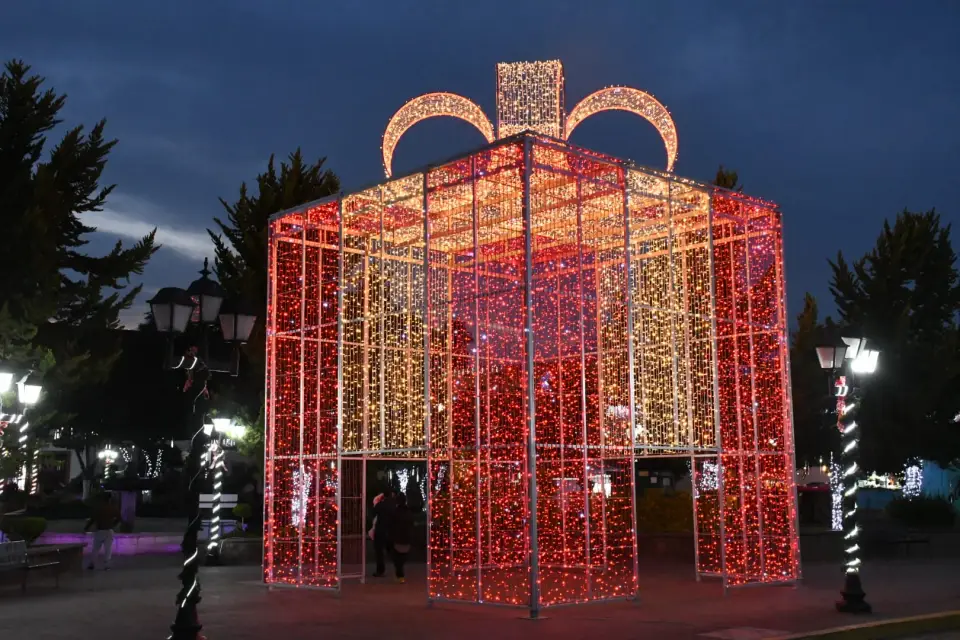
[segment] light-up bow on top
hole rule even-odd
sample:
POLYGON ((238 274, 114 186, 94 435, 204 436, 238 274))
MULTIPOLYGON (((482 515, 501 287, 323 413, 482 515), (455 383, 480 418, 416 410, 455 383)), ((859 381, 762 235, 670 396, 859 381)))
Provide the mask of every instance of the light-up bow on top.
POLYGON ((667 109, 649 93, 629 87, 608 87, 588 95, 567 114, 564 109, 564 76, 561 61, 498 63, 497 68, 497 131, 477 104, 465 97, 450 93, 429 93, 411 99, 392 116, 384 132, 382 144, 383 163, 387 178, 391 176, 393 155, 400 138, 412 126, 430 117, 447 116, 461 119, 475 126, 489 142, 527 130, 566 140, 583 120, 601 111, 618 110, 633 113, 645 119, 656 127, 666 147, 668 171, 672 171, 676 160, 678 144, 676 127, 667 109))

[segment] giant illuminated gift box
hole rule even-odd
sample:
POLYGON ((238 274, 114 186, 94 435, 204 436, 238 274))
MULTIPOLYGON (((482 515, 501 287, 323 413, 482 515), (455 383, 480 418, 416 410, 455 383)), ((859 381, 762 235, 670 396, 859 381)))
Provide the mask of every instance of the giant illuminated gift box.
POLYGON ((564 117, 562 69, 558 61, 498 66, 498 137, 478 106, 454 94, 421 95, 396 112, 384 137, 385 183, 278 214, 270 225, 264 578, 269 584, 339 588, 343 580, 363 576, 366 526, 365 462, 372 457, 426 458, 429 598, 527 605, 535 615, 541 606, 634 595, 642 568, 637 549, 634 463, 637 457, 672 456, 691 461, 697 573, 734 585, 796 581, 799 571, 780 212, 770 203, 575 147, 566 140, 582 118, 605 109, 626 109, 646 118, 662 133, 671 168, 678 148, 674 124, 660 102, 636 89, 612 88, 593 93, 564 117), (491 142, 480 150, 402 177, 388 177, 398 137, 418 120, 450 114, 473 122, 491 142))

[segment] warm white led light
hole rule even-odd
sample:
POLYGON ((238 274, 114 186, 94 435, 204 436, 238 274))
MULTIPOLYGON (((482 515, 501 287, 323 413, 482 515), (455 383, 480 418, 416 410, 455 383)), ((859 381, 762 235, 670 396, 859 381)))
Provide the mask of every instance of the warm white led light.
POLYGON ((392 159, 397 144, 404 133, 415 124, 432 117, 447 116, 461 119, 475 126, 484 136, 488 143, 495 140, 493 125, 477 104, 466 98, 456 94, 439 92, 425 94, 412 99, 402 106, 391 118, 383 134, 382 153, 384 167, 387 178, 392 175, 392 159))
POLYGON ((567 117, 564 137, 568 139, 576 127, 587 118, 602 111, 615 110, 630 112, 650 122, 657 130, 664 142, 667 154, 667 171, 672 171, 678 155, 678 138, 675 124, 667 108, 649 94, 643 91, 628 87, 607 87, 587 96, 572 109, 567 117))

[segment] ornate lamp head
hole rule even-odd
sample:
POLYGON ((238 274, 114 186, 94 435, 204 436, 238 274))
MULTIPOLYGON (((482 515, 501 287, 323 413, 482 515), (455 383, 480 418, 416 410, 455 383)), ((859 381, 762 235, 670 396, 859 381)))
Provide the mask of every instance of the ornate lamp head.
POLYGON ((588 95, 567 114, 564 108, 564 77, 561 61, 501 63, 497 64, 497 130, 477 104, 465 97, 449 93, 429 93, 414 98, 401 107, 391 118, 383 135, 382 152, 386 177, 391 177, 393 155, 400 138, 410 128, 422 120, 439 116, 455 117, 471 124, 483 134, 488 143, 527 130, 567 141, 575 128, 587 118, 602 111, 615 110, 630 112, 643 118, 655 126, 664 142, 667 155, 666 171, 672 171, 677 157, 678 143, 676 127, 667 109, 649 93, 629 87, 608 87, 588 95))

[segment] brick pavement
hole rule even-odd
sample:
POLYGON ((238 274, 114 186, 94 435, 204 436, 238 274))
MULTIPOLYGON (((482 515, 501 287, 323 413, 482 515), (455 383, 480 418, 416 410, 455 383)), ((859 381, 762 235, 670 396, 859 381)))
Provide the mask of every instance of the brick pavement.
MULTIPOLYGON (((679 639, 727 638, 731 640, 761 639, 775 634, 852 624, 860 620, 835 613, 832 606, 840 582, 836 566, 814 565, 805 568, 805 583, 798 588, 770 587, 737 590, 724 597, 717 583, 695 583, 691 567, 672 565, 645 567, 640 603, 597 604, 548 610, 539 622, 522 619, 524 611, 507 608, 454 605, 426 607, 422 565, 413 567, 410 581, 403 586, 387 582, 365 585, 348 584, 340 598, 317 591, 268 590, 258 584, 258 567, 203 568, 204 598, 199 612, 208 638, 291 640, 322 638, 354 638, 503 640, 534 638, 577 639, 589 637, 679 639)), ((15 589, 0 589, 0 637, 4 640, 61 640, 94 634, 122 638, 164 638, 173 615, 173 600, 177 591, 176 558, 166 557, 119 559, 114 571, 90 573, 65 581, 58 591, 47 578, 35 577, 25 598, 15 589)), ((959 607, 958 562, 876 563, 864 568, 864 583, 876 613, 871 619, 912 615, 959 607)))

